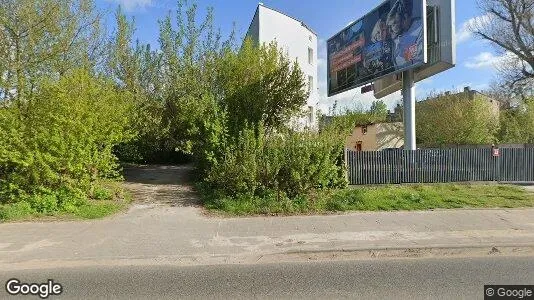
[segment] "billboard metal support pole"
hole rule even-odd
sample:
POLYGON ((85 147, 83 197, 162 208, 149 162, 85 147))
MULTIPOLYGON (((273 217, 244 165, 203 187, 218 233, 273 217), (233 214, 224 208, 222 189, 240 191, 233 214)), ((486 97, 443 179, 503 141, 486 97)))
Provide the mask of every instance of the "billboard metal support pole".
POLYGON ((414 73, 412 69, 407 71, 403 72, 403 87, 402 92, 403 96, 404 116, 404 121, 405 143, 404 150, 416 150, 416 141, 415 118, 415 86, 414 73))

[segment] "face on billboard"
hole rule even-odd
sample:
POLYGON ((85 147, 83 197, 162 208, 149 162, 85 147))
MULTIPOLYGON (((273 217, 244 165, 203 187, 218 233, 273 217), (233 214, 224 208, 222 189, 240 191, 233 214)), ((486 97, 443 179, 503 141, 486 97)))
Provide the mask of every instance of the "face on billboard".
POLYGON ((363 18, 354 23, 327 41, 328 55, 328 85, 329 96, 372 82, 381 77, 419 66, 425 62, 425 53, 424 49, 425 43, 423 18, 424 14, 424 0, 388 0, 363 18))

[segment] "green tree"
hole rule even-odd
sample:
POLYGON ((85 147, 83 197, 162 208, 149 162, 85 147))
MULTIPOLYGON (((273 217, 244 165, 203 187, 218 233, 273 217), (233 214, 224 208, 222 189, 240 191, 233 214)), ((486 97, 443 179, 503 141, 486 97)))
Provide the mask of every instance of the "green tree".
POLYGON ((1 0, 0 5, 0 69, 2 75, 0 82, 0 100, 21 100, 29 98, 36 89, 40 78, 44 76, 53 76, 57 77, 84 63, 91 68, 97 65, 102 56, 102 32, 100 27, 101 15, 96 12, 92 0, 1 0))
POLYGON ((387 106, 384 101, 380 100, 376 100, 378 101, 373 101, 373 102, 370 109, 370 113, 380 119, 386 120, 388 112, 388 110, 387 106))
POLYGON ((269 129, 280 129, 286 126, 292 117, 297 116, 308 98, 308 93, 305 88, 304 74, 296 62, 292 63, 282 52, 275 43, 257 46, 250 39, 246 39, 238 52, 226 51, 220 63, 219 80, 222 102, 225 109, 228 113, 229 121, 229 129, 231 134, 237 134, 247 126, 258 126, 261 122, 269 129))
POLYGON ((166 146, 171 149, 194 155, 201 169, 215 159, 223 147, 226 129, 225 118, 226 114, 220 105, 220 99, 216 83, 218 69, 217 65, 223 51, 230 51, 233 37, 232 33, 227 41, 222 42, 220 33, 213 27, 213 10, 209 7, 204 18, 199 17, 196 4, 190 4, 186 1, 178 1, 175 19, 169 15, 160 22, 161 74, 161 81, 164 86, 161 97, 163 106, 162 123, 167 133, 166 146))
POLYGON ((109 44, 110 53, 108 57, 106 73, 116 81, 121 89, 131 94, 134 107, 131 126, 138 135, 135 139, 118 147, 117 152, 121 159, 129 161, 155 161, 157 156, 164 156, 175 151, 168 142, 168 129, 163 122, 164 105, 163 100, 163 88, 161 72, 161 54, 150 49, 150 45, 142 45, 139 41, 133 42, 135 27, 133 20, 129 21, 120 8, 115 15, 117 28, 112 40, 109 44))
POLYGON ((0 198, 9 199, 14 195, 38 193, 44 188, 53 191, 65 187, 74 188, 89 193, 99 179, 117 177, 118 162, 112 151, 114 146, 131 138, 132 134, 128 129, 130 110, 129 94, 117 90, 112 82, 104 78, 95 76, 84 70, 72 70, 58 81, 49 79, 42 81, 32 100, 22 113, 16 105, 0 110, 0 171, 3 175, 0 179, 0 198))
POLYGON ((470 144, 490 144, 496 142, 496 136, 499 126, 498 116, 494 110, 492 105, 485 96, 479 95, 475 95, 472 99, 466 92, 452 95, 443 95, 435 96, 425 101, 417 103, 416 108, 416 125, 418 141, 425 145, 470 144))
POLYGON ((233 33, 224 42, 219 32, 213 28, 213 9, 208 9, 205 17, 199 17, 196 5, 179 0, 174 22, 169 15, 160 22, 161 74, 164 88, 162 92, 163 114, 163 125, 168 129, 169 145, 174 149, 193 154, 203 169, 223 155, 221 151, 246 128, 264 123, 269 129, 282 128, 290 118, 300 111, 307 97, 303 74, 299 67, 281 54, 276 44, 257 46, 246 40, 238 50, 233 47, 233 33))
POLYGON ((502 143, 534 143, 534 99, 526 100, 524 104, 504 110, 501 115, 501 126, 499 134, 499 141, 502 143))

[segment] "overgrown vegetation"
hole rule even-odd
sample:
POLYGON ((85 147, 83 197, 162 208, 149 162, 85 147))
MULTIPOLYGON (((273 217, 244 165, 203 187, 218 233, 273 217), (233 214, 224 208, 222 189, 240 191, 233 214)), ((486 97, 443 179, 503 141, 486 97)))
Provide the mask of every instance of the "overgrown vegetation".
POLYGON ((515 107, 510 108, 501 112, 500 121, 501 119, 501 127, 499 133, 499 141, 502 143, 534 143, 534 98, 530 99, 526 99, 515 107))
POLYGON ((220 196, 241 197, 252 197, 273 194, 279 199, 293 199, 314 190, 321 189, 345 187, 347 183, 345 177, 345 170, 343 162, 343 144, 338 137, 309 133, 299 133, 295 132, 282 135, 277 134, 267 135, 260 126, 259 133, 252 130, 244 130, 225 152, 221 160, 214 164, 208 173, 202 187, 211 189, 220 196))
MULTIPOLYGON (((517 101, 514 105, 504 104, 499 96, 475 94, 471 99, 465 92, 460 94, 432 96, 430 100, 419 102, 416 106, 416 120, 418 144, 426 146, 466 145, 517 144, 525 144, 534 143, 534 102, 532 98, 525 98, 517 101)), ((513 96, 509 94, 505 101, 510 101, 513 96)))
POLYGON ((32 98, 0 110, 0 203, 4 204, 0 217, 9 218, 10 204, 20 208, 25 213, 52 214, 59 211, 77 214, 79 208, 90 205, 89 199, 99 199, 110 200, 109 193, 101 183, 107 180, 120 178, 118 171, 118 161, 112 152, 114 146, 133 137, 132 132, 127 129, 129 122, 128 118, 130 107, 127 93, 118 92, 112 83, 103 78, 95 76, 84 70, 76 70, 56 81, 45 78, 32 98))
POLYGON ((133 41, 135 26, 119 9, 116 14, 117 29, 109 39, 99 28, 101 17, 91 0, 41 0, 20 2, 10 1, 1 8, 0 31, 7 42, 2 42, 1 52, 3 79, 0 86, 3 107, 0 111, 0 192, 1 218, 10 219, 33 215, 50 215, 67 213, 86 217, 103 215, 97 212, 114 210, 102 201, 113 201, 113 193, 102 183, 120 179, 119 160, 141 162, 177 160, 189 156, 196 162, 200 184, 204 191, 234 197, 247 196, 260 197, 268 193, 276 193, 279 198, 293 199, 310 191, 346 185, 342 159, 342 140, 326 134, 296 133, 291 124, 300 117, 308 95, 305 78, 297 63, 285 56, 275 43, 258 46, 247 40, 236 47, 233 32, 225 41, 213 25, 213 11, 209 8, 205 16, 199 16, 196 4, 178 0, 177 10, 160 21, 159 51, 155 51, 148 45, 133 41), (38 45, 50 45, 54 50, 49 57, 38 45), (81 68, 75 68, 71 62, 81 63, 81 68), (58 23, 68 27, 62 32, 58 23))
POLYGON ((447 145, 458 144, 462 145, 485 144, 491 144, 498 141, 497 135, 499 128, 499 114, 498 107, 493 107, 489 98, 475 93, 467 93, 464 92, 455 94, 430 96, 429 100, 423 101, 416 104, 416 124, 418 143, 422 145, 431 146, 447 145))
POLYGON ((360 107, 351 109, 347 108, 338 112, 337 103, 336 101, 329 111, 329 115, 319 115, 319 127, 320 131, 326 131, 339 133, 345 136, 350 134, 356 125, 357 126, 368 125, 374 123, 381 123, 387 121, 388 112, 386 104, 381 100, 377 100, 372 103, 370 110, 366 110, 360 107))
POLYGON ((415 185, 363 187, 333 190, 315 191, 298 197, 291 200, 287 198, 279 199, 275 193, 269 193, 262 197, 245 196, 237 198, 209 195, 208 208, 212 210, 230 215, 284 215, 330 213, 356 211, 405 211, 439 209, 470 208, 505 208, 534 207, 534 195, 518 187, 499 185, 438 184, 432 185, 415 185))
MULTIPOLYGON (((369 197, 392 197, 367 189, 347 191, 343 158, 344 140, 355 125, 385 121, 387 116, 387 105, 377 100, 369 111, 349 111, 329 119, 324 118, 319 132, 295 130, 308 96, 306 79, 297 62, 288 58, 275 44, 255 45, 250 39, 237 42, 233 32, 225 39, 213 24, 213 9, 208 9, 205 15, 199 14, 196 4, 183 0, 178 1, 176 11, 159 21, 159 48, 133 41, 135 26, 120 9, 116 13, 116 29, 111 35, 103 29, 101 12, 96 9, 92 0, 4 0, 0 9, 0 221, 50 215, 90 218, 103 216, 124 207, 124 195, 113 183, 121 179, 119 162, 175 162, 192 159, 198 170, 199 189, 209 207, 240 213, 300 212, 369 209, 374 207, 369 197)), ((446 117, 435 117, 422 111, 420 119, 427 117, 436 121, 427 131, 434 133, 440 126, 446 134, 438 136, 439 142, 492 142, 496 127, 478 109, 481 102, 475 99, 472 109, 460 101, 446 101, 451 110, 446 117), (447 132, 453 124, 456 133, 447 132)), ((501 128, 502 141, 519 137, 532 140, 530 125, 532 107, 527 104, 502 116, 509 126, 501 128)), ((423 208, 441 207, 439 203, 430 201, 429 191, 416 191, 428 205, 416 206, 423 208)), ((379 204, 375 207, 403 208, 402 196, 398 205, 379 204)), ((422 138, 431 137, 422 128, 422 138)))

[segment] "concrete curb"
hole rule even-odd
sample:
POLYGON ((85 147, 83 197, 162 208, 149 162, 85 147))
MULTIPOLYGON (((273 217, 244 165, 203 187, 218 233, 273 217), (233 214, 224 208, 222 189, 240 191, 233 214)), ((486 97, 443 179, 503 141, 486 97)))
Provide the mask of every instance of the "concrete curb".
POLYGON ((534 244, 530 243, 518 244, 518 243, 513 244, 461 245, 452 246, 440 245, 409 247, 369 248, 336 249, 309 251, 291 251, 280 254, 273 255, 278 260, 283 260, 283 257, 291 257, 298 261, 305 257, 309 260, 329 260, 329 258, 336 258, 336 260, 361 260, 384 259, 423 258, 451 257, 481 257, 490 255, 497 256, 534 256, 534 244))
POLYGON ((449 246, 439 245, 412 247, 331 249, 311 250, 295 250, 283 252, 233 255, 213 255, 209 256, 201 255, 187 255, 144 257, 87 258, 75 260, 52 260, 42 259, 17 262, 10 262, 0 261, 0 269, 7 271, 32 270, 38 270, 64 268, 111 266, 180 266, 184 267, 218 265, 247 265, 281 263, 315 262, 334 261, 377 260, 420 259, 468 257, 487 257, 534 256, 534 243, 515 244, 483 245, 463 245, 449 246))

